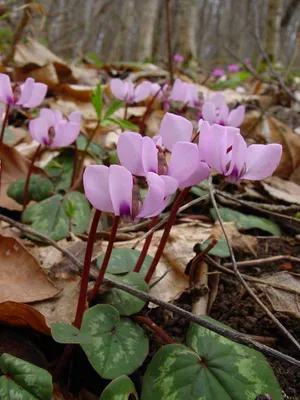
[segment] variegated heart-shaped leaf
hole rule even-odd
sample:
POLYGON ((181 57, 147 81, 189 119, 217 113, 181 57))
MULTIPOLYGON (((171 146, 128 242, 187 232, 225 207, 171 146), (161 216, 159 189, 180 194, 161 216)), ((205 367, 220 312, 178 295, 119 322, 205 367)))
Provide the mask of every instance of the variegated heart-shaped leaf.
POLYGON ((134 400, 132 399, 138 400, 137 394, 133 383, 130 378, 124 375, 123 375, 111 381, 108 385, 104 390, 100 398, 100 400, 128 400, 130 395, 132 400, 134 400))
POLYGON ((92 342, 81 345, 89 360, 94 369, 105 379, 113 379, 121 375, 133 373, 143 362, 148 353, 149 347, 149 342, 142 328, 128 318, 120 318, 120 314, 114 307, 105 304, 101 304, 88 309, 84 314, 83 320, 81 328, 81 333, 86 333, 92 335, 92 342))

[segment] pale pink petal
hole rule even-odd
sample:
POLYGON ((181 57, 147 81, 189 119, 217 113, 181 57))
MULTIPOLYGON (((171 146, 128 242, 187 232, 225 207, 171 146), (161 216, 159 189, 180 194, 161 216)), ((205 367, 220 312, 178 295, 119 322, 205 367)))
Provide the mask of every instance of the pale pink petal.
POLYGON ((202 119, 212 124, 216 122, 217 115, 216 114, 216 108, 214 103, 210 102, 205 102, 202 108, 202 119))
POLYGON ((117 98, 123 100, 125 100, 127 93, 123 83, 121 79, 115 78, 110 81, 110 88, 113 95, 117 98))
POLYGON ((189 178, 186 180, 181 182, 179 186, 180 189, 182 189, 198 184, 208 178, 210 174, 210 169, 208 165, 204 162, 200 161, 197 168, 196 169, 193 174, 191 174, 189 178))
POLYGON ((20 86, 21 90, 21 95, 19 99, 16 104, 18 105, 22 105, 29 101, 29 100, 31 97, 34 86, 34 82, 35 82, 33 78, 27 78, 23 85, 20 86))
POLYGON ((55 123, 59 123, 65 120, 64 119, 62 112, 60 110, 56 109, 55 111, 54 109, 54 117, 55 123))
MULTIPOLYGON (((226 145, 227 137, 226 128, 222 126, 214 124, 206 131, 206 135, 207 143, 205 143, 205 137, 200 140, 199 149, 201 149, 201 159, 207 163, 210 167, 221 173, 226 172, 226 152, 227 148, 226 145), (203 143, 204 149, 202 149, 202 142, 203 143)), ((200 137, 201 137, 202 130, 201 128, 200 137)))
POLYGON ((140 211, 137 216, 137 218, 149 218, 158 215, 163 211, 165 204, 164 200, 165 196, 165 187, 164 180, 158 175, 154 173, 149 172, 147 176, 148 191, 140 211))
POLYGON ((222 103, 219 108, 219 112, 216 121, 216 123, 223 125, 226 125, 229 113, 229 109, 226 103, 222 103))
POLYGON ((189 103, 187 104, 192 107, 198 106, 199 102, 199 97, 197 87, 193 84, 186 84, 186 90, 185 99, 185 103, 189 103))
POLYGON ((230 112, 229 115, 227 124, 230 126, 237 127, 239 127, 242 123, 244 119, 245 115, 245 108, 244 106, 240 106, 230 112))
POLYGON ((232 175, 232 177, 231 181, 234 181, 235 177, 237 181, 243 169, 245 164, 247 151, 247 145, 243 137, 238 133, 234 136, 234 140, 232 146, 232 150, 227 153, 230 157, 231 158, 230 165, 225 175, 228 176, 228 175, 232 175))
POLYGON ((40 111, 39 117, 41 118, 47 123, 48 127, 49 128, 55 124, 55 116, 54 111, 48 108, 42 108, 40 111))
POLYGON ((128 217, 132 216, 132 196, 133 182, 133 178, 131 174, 127 169, 122 166, 115 165, 111 165, 109 173, 109 190, 112 203, 115 215, 124 217, 128 217))
POLYGON ((183 82, 178 78, 177 78, 174 83, 169 98, 171 100, 178 101, 182 101, 185 95, 185 87, 183 82))
POLYGON ((47 91, 47 85, 40 83, 34 83, 33 89, 31 95, 29 99, 26 103, 23 103, 23 107, 29 108, 33 108, 39 106, 44 99, 46 95, 47 91))
POLYGON ((81 122, 82 116, 80 112, 76 111, 75 111, 71 113, 70 114, 68 118, 70 122, 76 123, 80 124, 81 122))
POLYGON ((148 81, 144 81, 135 88, 134 93, 134 100, 135 102, 139 102, 146 99, 149 95, 150 96, 152 88, 152 83, 148 81))
POLYGON ((211 127, 209 123, 209 122, 201 120, 200 119, 199 124, 199 131, 200 129, 199 136, 198 144, 199 152, 199 156, 200 160, 204 160, 206 156, 207 152, 209 152, 210 151, 211 143, 213 139, 211 127), (200 122, 200 121, 201 121, 201 125, 200 122))
POLYGON ((198 147, 196 144, 188 142, 177 142, 173 147, 168 171, 168 175, 178 180, 179 186, 184 181, 188 179, 195 171, 198 165, 199 159, 198 147))
POLYGON ((71 145, 77 138, 80 132, 80 125, 77 123, 63 121, 55 125, 54 130, 55 128, 55 135, 52 143, 50 147, 54 148, 57 147, 63 147, 71 145))
POLYGON ((247 151, 246 160, 246 171, 241 178, 243 179, 256 180, 262 180, 266 178, 272 174, 276 169, 280 162, 281 157, 282 153, 282 146, 279 144, 271 144, 265 145, 259 144, 255 144, 248 147, 247 151))
POLYGON ((169 151, 172 151, 173 146, 179 141, 185 141, 189 142, 191 139, 193 130, 193 126, 191 122, 185 118, 171 113, 166 113, 162 120, 159 134, 162 138, 163 144, 169 151))
POLYGON ((162 96, 161 89, 162 89, 161 86, 157 83, 152 83, 151 86, 151 95, 156 95, 157 93, 157 98, 160 98, 162 96))
POLYGON ((170 176, 165 175, 161 175, 159 176, 163 179, 165 186, 165 197, 169 197, 173 195, 176 191, 178 188, 178 181, 174 178, 170 176))
POLYGON ((144 172, 142 162, 142 137, 139 133, 133 132, 123 132, 120 136, 117 143, 117 152, 121 165, 128 169, 131 173, 135 175, 144 176, 144 172))
POLYGON ((232 147, 234 139, 238 133, 239 135, 240 133, 240 129, 231 126, 227 126, 226 128, 227 136, 227 140, 226 144, 227 146, 227 150, 231 145, 232 147))
POLYGON ((38 118, 31 120, 29 123, 29 130, 31 135, 33 139, 42 144, 47 146, 49 140, 48 135, 49 129, 47 121, 46 121, 42 118, 38 118))
POLYGON ((101 211, 108 212, 113 212, 113 207, 110 196, 109 187, 109 168, 105 166, 101 165, 91 165, 86 167, 83 177, 83 182, 85 194, 87 198, 93 207, 101 211))
POLYGON ((221 93, 217 93, 211 97, 210 102, 214 103, 217 108, 218 106, 218 108, 222 106, 222 104, 226 103, 226 101, 225 96, 221 93))
POLYGON ((7 104, 11 104, 13 101, 13 93, 12 91, 10 79, 8 75, 4 74, 0 74, 0 101, 1 101, 7 104))
POLYGON ((159 135, 157 135, 152 138, 152 139, 156 146, 162 147, 163 146, 162 137, 159 135))
POLYGON ((158 159, 157 155, 158 151, 154 142, 151 138, 147 137, 143 137, 142 140, 142 163, 145 176, 146 174, 147 176, 148 172, 152 172, 157 173, 158 171, 158 159))

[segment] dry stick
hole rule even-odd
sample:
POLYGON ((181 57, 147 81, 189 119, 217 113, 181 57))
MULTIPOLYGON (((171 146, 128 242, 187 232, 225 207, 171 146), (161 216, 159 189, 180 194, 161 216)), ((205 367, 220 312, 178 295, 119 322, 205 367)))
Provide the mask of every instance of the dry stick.
POLYGON ((118 224, 119 224, 120 216, 115 216, 114 218, 110 236, 108 244, 103 261, 103 262, 99 271, 99 273, 93 288, 90 293, 88 297, 88 301, 91 302, 95 297, 98 293, 109 262, 116 236, 118 224))
MULTIPOLYGON (((291 256, 287 255, 279 255, 275 256, 267 257, 266 258, 250 260, 237 262, 238 267, 242 267, 253 266, 259 265, 272 262, 281 261, 289 261, 296 262, 300 263, 300 258, 298 257, 291 256)), ((224 266, 227 267, 233 265, 230 263, 224 263, 224 266)))
POLYGON ((175 222, 178 211, 183 200, 189 192, 190 187, 186 187, 188 188, 183 189, 177 198, 174 203, 167 222, 157 249, 145 278, 146 283, 149 283, 154 273, 158 263, 161 257, 169 236, 169 234, 174 223, 175 222))
POLYGON ((254 8, 255 22, 254 36, 256 40, 260 50, 269 68, 269 69, 273 76, 277 81, 280 87, 296 102, 300 103, 300 101, 291 91, 286 85, 279 73, 274 69, 271 61, 269 56, 265 50, 260 38, 259 27, 259 20, 258 9, 257 4, 254 4, 254 8))
POLYGON ((168 63, 170 78, 170 82, 172 86, 174 81, 173 72, 173 61, 172 56, 171 37, 171 32, 170 13, 170 0, 165 0, 166 21, 167 33, 167 39, 168 59, 168 63))
MULTIPOLYGON (((263 345, 254 341, 246 335, 222 327, 195 315, 176 306, 158 299, 144 292, 135 289, 127 285, 105 278, 104 281, 110 285, 126 292, 146 302, 151 302, 161 307, 177 314, 191 321, 238 343, 246 345, 259 351, 268 356, 273 356, 280 359, 300 367, 300 361, 281 352, 263 345)), ((59 245, 54 241, 46 236, 32 229, 27 227, 20 223, 0 214, 0 219, 6 222, 24 232, 38 237, 54 247, 67 257, 79 269, 70 267, 73 270, 77 272, 83 269, 83 263, 70 252, 59 245)), ((98 274, 98 272, 91 270, 90 273, 90 277, 95 280, 98 274)), ((207 255, 204 259, 208 259, 207 255)))
POLYGON ((24 212, 26 208, 28 201, 28 191, 30 182, 30 178, 33 170, 35 160, 41 148, 41 143, 37 148, 34 154, 29 167, 27 174, 24 190, 23 199, 23 207, 22 212, 24 212))
POLYGON ((147 107, 143 116, 140 123, 139 124, 139 132, 142 136, 143 135, 146 122, 146 120, 150 113, 151 109, 152 106, 155 100, 161 91, 162 89, 161 87, 152 97, 150 101, 147 106, 147 107))
POLYGON ((233 269, 236 276, 239 281, 249 294, 254 300, 265 312, 269 317, 294 345, 300 350, 300 345, 298 342, 290 333, 280 322, 256 295, 249 286, 239 271, 231 244, 224 227, 223 221, 220 214, 214 195, 214 190, 212 186, 212 180, 210 176, 209 181, 209 190, 213 207, 214 207, 216 214, 229 249, 230 255, 232 262, 233 269))
POLYGON ((218 190, 214 190, 217 195, 233 201, 240 204, 245 206, 263 213, 273 215, 277 217, 289 220, 298 223, 296 224, 300 224, 300 222, 297 218, 283 214, 282 214, 265 209, 258 206, 254 206, 253 204, 249 204, 249 202, 237 199, 236 198, 222 192, 218 190))
MULTIPOLYGON (((154 231, 153 230, 151 234, 149 234, 144 243, 144 245, 134 269, 133 272, 138 272, 140 271, 146 256, 153 236, 154 231)), ((152 219, 150 225, 150 230, 156 226, 158 221, 158 216, 157 216, 153 218, 152 219)))
MULTIPOLYGON (((163 226, 168 219, 171 213, 167 213, 169 214, 164 218, 162 220, 137 240, 137 241, 132 247, 132 249, 135 249, 145 238, 146 240, 149 235, 151 235, 162 226, 163 226)), ((189 202, 178 209, 177 214, 196 204, 209 198, 209 194, 202 196, 189 202)))
POLYGON ((147 326, 153 331, 155 332, 157 336, 161 338, 166 344, 174 344, 177 342, 171 338, 164 330, 153 322, 149 317, 145 316, 137 316, 133 318, 135 320, 142 323, 147 326))

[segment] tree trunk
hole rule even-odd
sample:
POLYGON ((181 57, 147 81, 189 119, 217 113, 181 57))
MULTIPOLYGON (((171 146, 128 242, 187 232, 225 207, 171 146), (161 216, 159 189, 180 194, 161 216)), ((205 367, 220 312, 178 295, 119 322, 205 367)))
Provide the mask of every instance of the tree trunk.
POLYGON ((153 50, 154 30, 157 17, 158 13, 159 0, 144 0, 143 8, 141 16, 139 23, 139 31, 137 49, 137 58, 139 61, 143 61, 146 59, 151 59, 153 54, 153 50))
POLYGON ((265 38, 265 50, 269 56, 271 60, 275 62, 279 60, 280 44, 281 25, 282 7, 282 0, 268 0, 267 22, 265 38))
POLYGON ((197 51, 196 44, 196 40, 197 14, 197 0, 189 0, 187 1, 181 0, 180 5, 180 12, 181 16, 180 21, 180 34, 179 43, 177 51, 180 54, 184 57, 185 61, 189 61, 192 59, 196 58, 197 51))

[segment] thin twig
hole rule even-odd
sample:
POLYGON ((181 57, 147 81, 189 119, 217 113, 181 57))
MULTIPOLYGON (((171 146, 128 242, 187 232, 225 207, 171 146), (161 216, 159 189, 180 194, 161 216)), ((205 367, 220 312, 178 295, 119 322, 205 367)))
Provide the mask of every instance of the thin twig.
MULTIPOLYGON (((237 262, 238 267, 242 267, 255 266, 268 263, 279 261, 288 261, 300 263, 300 258, 287 255, 276 255, 278 256, 274 256, 258 259, 250 260, 237 262)), ((228 267, 232 265, 231 263, 224 263, 224 267, 228 267)))
POLYGON ((234 253, 228 236, 224 227, 223 221, 220 214, 214 195, 214 189, 212 185, 212 180, 210 176, 209 181, 209 190, 213 207, 214 207, 216 214, 229 249, 230 255, 232 262, 233 269, 236 276, 239 281, 249 294, 254 300, 265 312, 269 317, 291 342, 296 346, 299 351, 300 349, 300 345, 298 342, 290 333, 273 314, 257 296, 249 286, 239 271, 238 266, 236 262, 234 253))
MULTIPOLYGON (((165 218, 164 218, 157 224, 151 229, 144 234, 144 235, 140 237, 132 247, 132 249, 135 249, 142 241, 165 224, 169 217, 170 213, 169 212, 165 218)), ((190 207, 200 202, 208 199, 209 195, 207 194, 191 201, 179 208, 179 209, 177 213, 178 214, 190 207)))
MULTIPOLYGON (((246 335, 240 333, 220 326, 195 315, 176 306, 158 299, 144 292, 135 289, 127 285, 105 278, 104 281, 110 285, 126 292, 144 301, 153 303, 161 307, 177 314, 189 320, 231 340, 257 350, 268 356, 272 356, 300 367, 300 361, 281 352, 264 345, 253 340, 246 335)), ((29 233, 43 240, 57 249, 63 254, 81 270, 82 270, 84 264, 70 252, 59 245, 48 237, 9 218, 0 214, 0 220, 4 221, 26 233, 29 233)), ((92 270, 90 272, 90 278, 95 280, 99 272, 92 270)), ((78 268, 74 270, 78 272, 78 268)))

